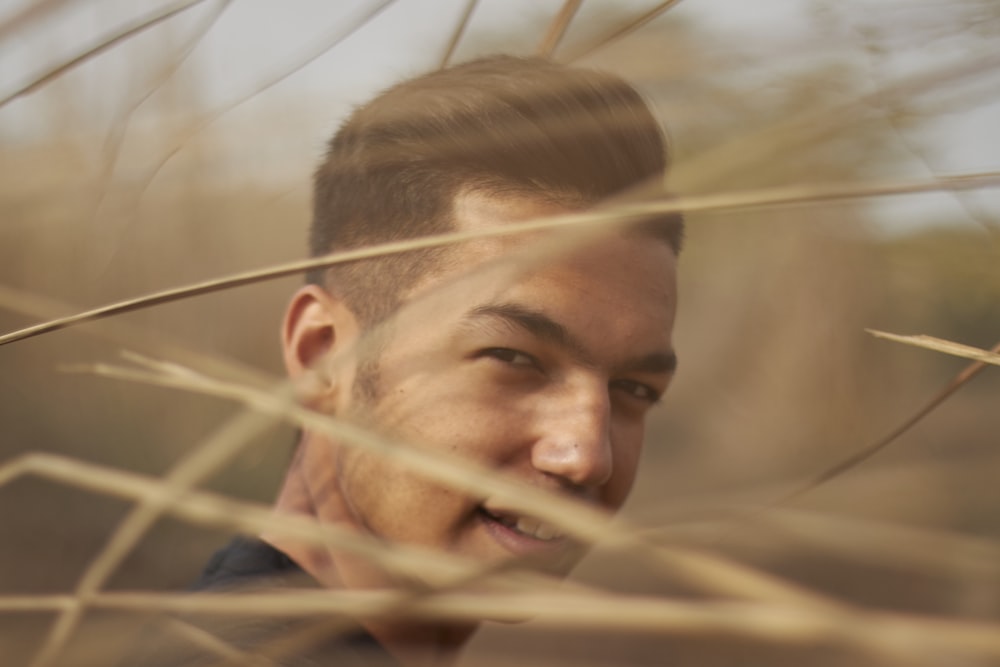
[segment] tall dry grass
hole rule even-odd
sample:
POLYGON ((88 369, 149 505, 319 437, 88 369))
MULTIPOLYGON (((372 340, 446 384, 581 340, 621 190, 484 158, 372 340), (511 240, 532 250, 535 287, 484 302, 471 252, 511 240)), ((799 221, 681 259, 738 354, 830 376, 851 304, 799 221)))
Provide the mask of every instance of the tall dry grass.
MULTIPOLYGON (((997 173, 970 166, 964 179, 940 172, 943 158, 919 142, 935 117, 995 104, 997 10, 986 2, 883 6, 869 15, 816 2, 816 32, 736 45, 720 43, 670 1, 639 6, 572 2, 535 5, 516 34, 477 22, 491 3, 456 3, 453 18, 420 56, 429 66, 499 49, 542 53, 615 70, 640 83, 669 126, 675 153, 672 181, 681 198, 655 205, 688 210, 689 232, 681 268, 680 373, 650 430, 640 482, 621 521, 535 493, 459 461, 442 461, 295 406, 280 376, 275 325, 300 272, 313 155, 301 154, 299 165, 261 136, 274 134, 318 147, 330 124, 311 99, 297 104, 313 113, 280 112, 282 82, 300 76, 299 66, 320 64, 393 17, 400 3, 362 3, 241 95, 213 108, 200 100, 196 55, 240 3, 175 3, 133 20, 119 19, 93 42, 28 74, 4 96, 6 119, 23 119, 24 108, 54 119, 46 138, 15 142, 11 126, 0 159, 3 224, 0 233, 0 336, 46 322, 62 322, 0 347, 3 441, 0 469, 0 652, 5 664, 107 665, 137 622, 146 621, 221 660, 249 661, 234 647, 162 613, 303 616, 406 614, 435 618, 535 618, 529 623, 489 625, 468 647, 465 664, 969 664, 1000 664, 996 458, 996 370, 969 372, 948 386, 967 362, 874 339, 865 329, 935 335, 985 349, 1000 339, 997 221, 968 192, 997 187, 997 173), (310 522, 273 521, 266 509, 291 449, 293 427, 302 425, 335 433, 353 446, 375 448, 465 492, 502 494, 597 547, 568 587, 510 568, 495 569, 410 549, 386 550, 310 522), (233 599, 178 594, 228 534, 265 530, 339 544, 427 584, 419 590, 233 599), (977 225, 895 239, 880 236, 871 201, 935 190, 955 192, 956 221, 977 225), (106 117, 95 117, 88 83, 112 71, 115 50, 140 47, 147 56, 106 117), (895 73, 892 58, 957 43, 964 55, 895 73), (280 158, 291 174, 271 181, 234 174, 226 159, 246 164, 280 158), (231 139, 244 126, 257 141, 231 139), (59 318, 95 310, 102 318, 59 318)), ((611 212, 531 223, 561 228, 557 242, 505 268, 514 275, 619 222, 632 203, 611 212)), ((48 1, 7 14, 3 40, 46 33, 75 3, 48 1)))

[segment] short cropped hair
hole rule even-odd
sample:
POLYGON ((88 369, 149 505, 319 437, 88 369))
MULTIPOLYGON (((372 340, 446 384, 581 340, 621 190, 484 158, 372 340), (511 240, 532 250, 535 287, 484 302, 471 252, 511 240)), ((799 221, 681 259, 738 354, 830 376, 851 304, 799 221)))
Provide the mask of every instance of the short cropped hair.
MULTIPOLYGON (((469 190, 498 195, 513 193, 540 197, 577 208, 585 207, 663 174, 668 166, 663 130, 635 89, 615 75, 556 64, 542 59, 495 56, 436 71, 396 85, 354 111, 331 140, 324 160, 316 172, 310 246, 313 255, 453 231, 452 207, 457 194, 469 190)), ((399 294, 439 261, 444 250, 422 250, 311 272, 308 281, 328 286, 344 299, 364 324, 376 323, 399 306, 399 294)), ((679 252, 683 224, 678 214, 644 225, 679 252)))

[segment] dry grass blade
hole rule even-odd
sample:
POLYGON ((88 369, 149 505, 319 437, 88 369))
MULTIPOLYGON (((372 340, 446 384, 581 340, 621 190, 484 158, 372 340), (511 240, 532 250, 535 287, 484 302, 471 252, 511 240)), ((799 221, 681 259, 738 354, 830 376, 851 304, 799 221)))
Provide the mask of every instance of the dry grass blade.
MULTIPOLYGON (((582 214, 550 218, 487 229, 456 232, 382 244, 333 254, 322 257, 296 261, 153 293, 103 306, 65 317, 55 319, 0 336, 0 345, 112 316, 167 303, 182 299, 305 272, 310 270, 416 250, 450 245, 477 239, 521 234, 525 232, 549 229, 569 225, 606 221, 612 223, 626 214, 620 211, 615 213, 582 214)), ((665 202, 662 211, 676 211, 679 207, 675 201, 665 202)), ((652 213, 647 207, 641 214, 652 213)))
MULTIPOLYGON (((804 484, 770 504, 770 507, 789 503, 840 475, 857 466, 891 444, 911 429, 974 377, 987 367, 987 361, 978 360, 963 369, 943 388, 916 412, 888 434, 820 473, 804 484)), ((1000 341, 988 352, 971 348, 977 352, 995 356, 1000 354, 1000 341)))
MULTIPOLYGON (((32 454, 0 466, 0 486, 20 477, 31 474, 95 492, 161 504, 171 514, 196 523, 233 528, 249 533, 265 531, 315 543, 330 545, 361 554, 391 571, 452 583, 475 575, 481 566, 465 562, 457 567, 458 559, 398 545, 390 549, 379 543, 302 517, 278 517, 268 508, 207 493, 193 491, 168 503, 169 488, 159 479, 51 455, 32 454)), ((0 610, 15 611, 63 610, 76 608, 80 601, 74 596, 0 597, 0 610)), ((362 603, 344 603, 343 610, 352 615, 383 614, 390 609, 411 609, 413 613, 425 614, 424 603, 416 604, 413 596, 394 593, 387 597, 362 603)), ((111 605, 101 602, 110 594, 96 593, 86 600, 91 608, 112 608, 151 611, 191 611, 190 605, 177 599, 165 605, 161 602, 171 596, 130 597, 135 604, 111 605)), ((795 605, 814 610, 834 610, 840 607, 813 604, 806 596, 775 595, 756 582, 752 592, 745 587, 729 593, 757 598, 763 590, 765 601, 795 605)), ((734 568, 714 563, 708 557, 699 565, 708 576, 719 575, 715 588, 720 593, 735 583, 734 568)), ((272 597, 261 614, 317 613, 320 598, 329 599, 329 592, 304 605, 291 603, 283 607, 274 606, 272 597)), ((522 618, 535 613, 535 608, 514 607, 520 611, 497 612, 501 618, 506 614, 522 618)), ((680 563, 685 559, 700 560, 698 553, 680 551, 680 563)), ((319 604, 326 611, 335 611, 339 603, 328 602, 319 604)), ((232 609, 225 604, 215 607, 215 613, 231 613, 232 609)), ((664 620, 652 621, 654 628, 664 629, 664 620)), ((539 595, 536 582, 529 587, 539 595)), ((236 604, 239 609, 250 609, 246 604, 236 604)), ((247 597, 239 596, 234 601, 246 601, 247 597)), ((737 577, 750 580, 744 572, 737 577)), ((460 614, 478 613, 466 610, 460 614)))
POLYGON ((62 6, 68 4, 74 0, 38 0, 22 8, 0 24, 0 39, 4 39, 10 34, 21 29, 26 25, 38 18, 57 10, 62 6))
MULTIPOLYGON (((331 546, 361 555, 389 571, 405 577, 426 581, 447 583, 468 576, 479 569, 477 565, 457 557, 396 544, 390 549, 380 542, 359 536, 355 533, 301 516, 276 515, 271 507, 233 499, 204 491, 191 491, 166 503, 169 493, 165 484, 157 478, 50 454, 34 453, 19 457, 0 466, 0 487, 25 476, 36 476, 97 494, 150 503, 161 503, 168 514, 196 524, 233 530, 248 534, 266 533, 295 539, 308 544, 331 546)), ((71 604, 77 604, 76 599, 70 596, 71 604)))
POLYGON ((168 150, 143 178, 138 190, 141 196, 160 172, 174 156, 180 152, 184 145, 224 115, 276 85, 315 61, 360 30, 393 4, 397 0, 380 0, 364 10, 347 28, 339 29, 326 36, 303 56, 298 58, 291 64, 280 68, 277 72, 255 86, 251 92, 207 116, 191 127, 175 141, 172 149, 168 150))
POLYGON ((732 517, 746 517, 746 512, 741 504, 725 511, 717 507, 711 515, 679 521, 664 522, 649 529, 646 536, 658 543, 676 545, 682 544, 703 545, 716 542, 722 534, 729 545, 741 544, 741 537, 750 545, 767 544, 767 548, 790 549, 783 540, 793 541, 792 547, 803 544, 820 548, 827 554, 867 565, 881 566, 904 572, 914 572, 966 583, 973 587, 1000 576, 1000 541, 956 532, 857 516, 785 507, 770 507, 768 512, 754 514, 752 523, 743 523, 745 530, 737 535, 730 530, 732 517))
POLYGON ((63 611, 55 621, 47 638, 32 663, 32 667, 45 667, 57 659, 81 621, 88 599, 103 586, 132 550, 172 503, 226 464, 250 442, 251 438, 273 423, 274 419, 249 411, 230 423, 178 464, 163 477, 164 492, 162 497, 140 501, 119 525, 105 545, 86 568, 72 593, 77 604, 63 611))
POLYGON ((808 110, 756 133, 725 143, 688 160, 674 176, 675 185, 682 191, 696 191, 706 186, 725 182, 729 178, 767 164, 778 156, 830 138, 846 127, 848 120, 862 117, 873 108, 882 108, 901 99, 926 91, 939 92, 984 75, 992 74, 1000 65, 1000 54, 989 54, 955 65, 946 65, 935 70, 910 77, 843 104, 827 106, 817 111, 808 110))
MULTIPOLYGON (((538 626, 614 631, 683 633, 689 636, 734 636, 787 644, 812 644, 835 641, 860 649, 867 653, 918 664, 927 652, 945 651, 982 657, 1000 657, 1000 628, 992 623, 950 620, 852 609, 848 615, 788 605, 736 602, 692 602, 602 593, 447 593, 428 596, 409 605, 407 613, 415 618, 462 620, 485 618, 518 621, 529 615, 538 626)), ((143 613, 162 612, 231 617, 305 617, 330 614, 348 614, 356 618, 380 616, 400 595, 392 591, 299 591, 233 595, 177 593, 102 593, 93 600, 95 608, 143 613)), ((71 599, 65 595, 0 598, 0 610, 59 609, 71 599)))
POLYGON ((93 226, 109 193, 111 182, 117 166, 123 144, 128 133, 134 113, 167 82, 188 58, 205 36, 219 20, 231 4, 232 0, 218 0, 214 8, 194 31, 183 47, 153 78, 153 82, 143 94, 129 104, 112 124, 104 143, 102 159, 103 163, 100 178, 96 189, 100 193, 89 223, 93 226))
POLYGON ((167 618, 163 625, 167 631, 212 655, 220 658, 231 664, 236 664, 246 667, 281 667, 279 664, 263 656, 252 654, 237 648, 206 631, 190 623, 184 622, 177 619, 167 618))
POLYGON ((174 16, 204 1, 205 0, 185 0, 171 5, 166 9, 162 9, 142 18, 138 19, 126 27, 107 37, 103 38, 77 55, 58 65, 24 85, 0 100, 0 108, 18 98, 28 94, 44 86, 65 73, 122 42, 153 27, 174 16))
MULTIPOLYGON (((118 320, 109 326, 87 327, 79 330, 123 346, 141 344, 143 348, 163 357, 169 357, 183 363, 237 380, 259 386, 271 386, 274 379, 245 364, 213 354, 207 354, 162 338, 158 333, 138 328, 118 320)), ((67 304, 0 284, 0 307, 37 318, 50 318, 69 309, 67 304)))
POLYGON ((870 329, 866 331, 876 337, 908 345, 919 347, 992 365, 1000 365, 1000 354, 996 351, 989 351, 926 335, 899 335, 870 329))
POLYGON ((518 235, 527 232, 594 225, 613 226, 646 216, 669 213, 731 210, 743 208, 815 204, 834 201, 939 191, 964 190, 1000 187, 1000 172, 981 172, 917 181, 868 184, 821 184, 759 189, 743 192, 664 199, 650 202, 626 204, 588 212, 541 218, 532 221, 482 229, 448 233, 377 245, 245 272, 140 296, 31 326, 0 336, 0 346, 76 325, 200 295, 302 273, 313 269, 427 248, 440 247, 477 239, 518 235))
POLYGON ((781 509, 772 511, 756 519, 761 523, 781 529, 792 536, 820 546, 827 550, 862 562, 878 564, 893 568, 914 570, 940 576, 956 577, 978 585, 1000 574, 1000 545, 997 541, 941 530, 936 530, 857 517, 799 510, 781 509))
POLYGON ((453 32, 439 64, 439 68, 444 68, 448 66, 455 52, 460 41, 466 30, 477 5, 479 0, 468 0, 462 14, 453 32))
POLYGON ((566 62, 573 62, 583 58, 604 47, 634 32, 676 5, 682 0, 665 0, 653 8, 647 11, 626 24, 604 36, 578 49, 565 59, 566 62))
MULTIPOLYGON (((714 594, 791 603, 820 608, 837 608, 833 601, 778 578, 695 549, 658 548, 641 539, 638 532, 618 522, 613 523, 607 513, 584 503, 508 479, 459 459, 447 459, 429 455, 418 449, 387 439, 361 428, 279 399, 265 392, 189 372, 161 374, 101 364, 88 368, 99 375, 197 392, 238 401, 251 408, 280 416, 303 428, 326 434, 346 446, 360 447, 408 466, 414 471, 476 498, 488 496, 503 502, 504 506, 533 516, 588 544, 599 543, 608 548, 617 549, 645 558, 666 576, 680 579, 714 594)), ((155 362, 143 365, 157 367, 155 362)))
POLYGON ((631 544, 633 540, 625 530, 611 527, 611 516, 585 504, 499 477, 493 472, 457 458, 441 458, 378 435, 358 426, 303 407, 282 397, 250 387, 223 381, 185 369, 181 372, 131 355, 131 359, 151 368, 153 372, 104 364, 77 368, 71 370, 90 371, 101 376, 158 385, 235 400, 250 408, 280 417, 304 428, 312 429, 335 438, 349 446, 360 447, 400 462, 421 474, 478 498, 495 496, 516 511, 522 511, 559 526, 578 538, 592 543, 613 535, 631 544))
POLYGON ((566 33, 573 18, 582 4, 582 0, 566 0, 546 32, 536 51, 536 55, 545 58, 551 58, 566 33))
MULTIPOLYGON (((883 110, 887 122, 892 129, 899 143, 933 175, 937 175, 940 170, 933 165, 929 152, 914 139, 900 121, 899 115, 889 105, 883 105, 883 110)), ((853 25, 852 29, 858 39, 864 46, 863 50, 869 62, 870 75, 879 87, 884 85, 884 72, 887 53, 880 49, 872 34, 857 25, 853 25)), ((987 232, 995 235, 1000 233, 1000 227, 992 223, 987 215, 977 209, 974 203, 967 198, 956 193, 954 199, 970 219, 984 228, 987 232)))

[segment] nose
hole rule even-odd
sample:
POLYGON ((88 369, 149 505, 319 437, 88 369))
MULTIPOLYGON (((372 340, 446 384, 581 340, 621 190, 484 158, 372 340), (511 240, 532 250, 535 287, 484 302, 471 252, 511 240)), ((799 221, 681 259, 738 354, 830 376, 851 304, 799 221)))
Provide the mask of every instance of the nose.
POLYGON ((610 430, 611 414, 609 398, 605 387, 592 387, 578 390, 546 402, 545 406, 539 406, 538 419, 538 431, 531 453, 531 462, 535 469, 580 488, 596 488, 608 483, 613 471, 613 455, 610 430))

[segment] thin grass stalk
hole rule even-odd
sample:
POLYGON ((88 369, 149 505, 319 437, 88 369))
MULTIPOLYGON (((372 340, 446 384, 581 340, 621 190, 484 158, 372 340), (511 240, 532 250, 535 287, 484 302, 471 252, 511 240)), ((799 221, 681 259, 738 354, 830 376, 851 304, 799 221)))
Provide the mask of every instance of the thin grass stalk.
MULTIPOLYGON (((111 320, 92 326, 80 327, 77 331, 89 334, 98 339, 108 341, 124 347, 140 347, 162 357, 176 359, 180 364, 185 364, 238 381, 261 387, 272 387, 275 381, 272 376, 241 362, 213 353, 207 353, 166 338, 160 332, 134 326, 122 320, 111 320)), ((70 309, 66 303, 0 284, 0 307, 36 318, 51 318, 70 309)))
MULTIPOLYGON (((175 495, 163 479, 80 461, 69 457, 35 452, 21 456, 0 466, 0 487, 26 476, 36 476, 101 495, 108 495, 150 505, 160 505, 166 513, 200 525, 235 530, 246 534, 267 533, 300 541, 316 546, 333 547, 361 555, 395 575, 420 581, 427 585, 453 585, 470 582, 481 574, 482 566, 465 558, 422 548, 396 544, 390 547, 377 540, 303 516, 278 515, 271 507, 207 492, 191 490, 180 496, 175 495)), ((565 582, 535 573, 526 578, 519 572, 516 578, 507 577, 505 581, 513 586, 529 585, 535 589, 555 585, 566 586, 565 582)), ((494 568, 498 574, 516 568, 518 563, 513 562, 494 568)))
POLYGON ((582 4, 582 0, 565 0, 562 6, 550 25, 536 50, 536 55, 543 58, 551 58, 568 30, 571 22, 582 4))
POLYGON ((620 520, 614 524, 606 512, 573 500, 508 479, 459 459, 431 456, 404 443, 398 443, 353 425, 287 402, 278 401, 267 393, 201 376, 160 375, 99 363, 88 369, 102 376, 147 383, 197 392, 238 401, 253 409, 278 414, 301 427, 322 433, 347 446, 360 447, 408 466, 416 472, 476 498, 490 496, 501 500, 513 510, 523 512, 555 526, 585 543, 602 545, 644 557, 666 575, 697 583, 701 587, 716 594, 770 600, 786 600, 808 605, 835 606, 833 601, 773 576, 759 572, 713 555, 690 549, 658 549, 642 540, 634 529, 626 528, 620 520))
POLYGON ((573 51, 567 56, 560 59, 571 64, 631 34, 678 4, 682 0, 665 0, 626 24, 595 40, 573 51))
MULTIPOLYGON (((769 504, 767 509, 791 503, 822 485, 859 465, 900 438, 935 410, 962 387, 986 368, 989 363, 976 357, 978 360, 964 368, 918 410, 886 435, 826 469, 791 491, 784 494, 769 504)), ((976 354, 1000 355, 1000 341, 989 352, 972 348, 976 354)))
POLYGON ((860 117, 869 109, 883 107, 898 99, 929 91, 940 93, 943 88, 955 86, 979 75, 992 74, 1000 65, 1000 54, 988 54, 957 65, 945 65, 932 71, 909 77, 851 101, 814 111, 807 110, 746 137, 734 140, 703 152, 687 161, 675 177, 681 190, 687 191, 696 190, 726 182, 726 178, 764 167, 778 157, 831 137, 843 128, 847 120, 860 117))
POLYGON ((164 484, 162 496, 141 501, 134 506, 126 517, 116 528, 100 551, 96 554, 79 579, 72 593, 77 604, 58 614, 30 667, 47 667, 59 658, 80 622, 89 600, 104 585, 132 550, 159 519, 168 505, 216 472, 249 444, 252 438, 274 423, 274 417, 254 412, 245 412, 222 428, 191 454, 185 457, 162 478, 164 484))
MULTIPOLYGON (((271 507, 201 491, 191 491, 183 496, 163 504, 168 514, 199 525, 233 530, 248 534, 268 533, 318 546, 333 547, 362 556, 395 575, 432 582, 450 580, 468 575, 475 568, 475 564, 455 556, 404 545, 395 545, 390 549, 376 540, 302 516, 277 515, 271 507)), ((36 452, 19 457, 0 466, 0 487, 23 477, 34 476, 97 494, 122 498, 135 501, 162 502, 167 495, 162 481, 158 478, 84 462, 72 458, 36 452)))
MULTIPOLYGON (((495 582, 487 580, 509 572, 514 563, 485 567, 462 558, 403 545, 389 545, 302 517, 278 516, 270 509, 205 493, 191 492, 186 496, 173 498, 170 504, 162 500, 168 492, 160 480, 55 456, 33 454, 0 468, 0 485, 30 473, 99 493, 107 493, 163 506, 167 512, 196 523, 233 528, 246 533, 265 532, 323 546, 332 546, 361 555, 392 573, 432 583, 439 591, 462 586, 471 581, 517 589, 524 586, 533 591, 548 590, 560 583, 534 573, 528 578, 505 576, 495 582)), ((425 584, 407 594, 386 602, 383 614, 393 614, 415 597, 436 591, 425 584)), ((80 599, 74 596, 62 611, 71 613, 80 608, 80 599)))
MULTIPOLYGON (((501 477, 491 471, 456 457, 445 458, 428 454, 420 450, 378 435, 366 429, 312 410, 268 393, 189 371, 181 374, 160 368, 150 372, 106 364, 95 364, 69 369, 75 371, 90 372, 102 377, 125 380, 184 390, 236 401, 253 410, 258 410, 286 419, 303 428, 312 429, 350 445, 359 447, 402 463, 418 473, 478 498, 497 495, 505 504, 513 502, 512 511, 525 511, 542 520, 551 520, 570 531, 576 538, 598 542, 610 528, 611 518, 607 513, 584 504, 501 477)), ((619 538, 630 541, 623 533, 619 538)))
POLYGON ((698 515, 692 514, 650 525, 644 534, 650 541, 663 545, 688 545, 701 547, 718 543, 720 532, 728 545, 740 544, 739 538, 744 535, 750 544, 784 548, 784 544, 778 538, 821 548, 827 553, 868 565, 889 566, 901 570, 958 580, 970 585, 978 585, 1000 575, 1000 541, 936 528, 920 527, 862 516, 837 514, 829 512, 776 507, 752 515, 752 521, 745 521, 739 534, 729 530, 734 519, 746 519, 745 506, 737 505, 729 509, 718 509, 698 515))
MULTIPOLYGON (((424 557, 421 550, 397 544, 391 550, 378 543, 302 517, 277 517, 270 509, 204 492, 193 491, 164 505, 170 514, 201 524, 232 527, 245 532, 264 531, 348 550, 361 554, 389 570, 427 575, 439 570, 455 558, 435 552, 424 557)), ((162 500, 166 494, 163 483, 159 479, 51 455, 30 454, 0 467, 0 486, 23 476, 31 474, 99 493, 135 499, 162 500)), ((75 597, 68 596, 17 596, 0 599, 0 609, 8 611, 40 610, 44 608, 71 608, 80 603, 75 597)), ((733 567, 719 567, 709 557, 704 564, 709 575, 719 575, 722 589, 733 582, 733 567)), ((771 601, 814 609, 838 609, 827 605, 814 605, 807 597, 782 595, 771 601)), ((413 597, 397 595, 367 608, 373 613, 385 613, 387 608, 412 603, 413 597)), ((91 608, 105 608, 100 602, 107 594, 98 593, 87 600, 91 608)), ((186 611, 180 607, 166 608, 154 604, 150 611, 186 611)), ((686 552, 685 557, 698 559, 698 553, 686 552)), ((461 568, 466 572, 473 572, 477 566, 461 568)), ((757 593, 743 589, 738 594, 757 593)), ((537 592, 537 583, 529 587, 537 592)))
MULTIPOLYGON (((166 83, 188 58, 205 36, 224 14, 231 4, 233 0, 218 0, 211 11, 193 32, 191 37, 176 56, 153 77, 153 82, 144 93, 130 103, 111 124, 102 147, 102 167, 96 186, 98 196, 87 227, 93 227, 110 192, 112 179, 116 170, 122 146, 129 131, 132 119, 136 111, 155 93, 166 83)), ((117 251, 113 251, 107 261, 109 265, 117 251)))
POLYGON ((0 337, 1 345, 81 324, 191 297, 346 263, 428 248, 441 247, 477 239, 505 237, 529 232, 572 227, 579 229, 591 225, 615 226, 652 215, 682 212, 701 212, 818 204, 839 201, 929 192, 993 188, 1000 186, 1000 172, 988 171, 944 177, 930 181, 806 185, 756 189, 743 192, 670 198, 649 202, 627 204, 594 211, 539 218, 531 221, 481 229, 460 231, 365 247, 234 274, 140 296, 54 319, 5 334, 0 337))
POLYGON ((173 618, 168 618, 164 620, 163 626, 168 632, 211 655, 242 667, 280 667, 282 666, 262 655, 248 653, 220 639, 214 635, 195 625, 173 618))
POLYGON ((783 509, 776 509, 758 517, 757 522, 764 526, 779 529, 789 536, 822 547, 826 550, 865 563, 871 563, 922 572, 934 576, 957 577, 977 586, 1000 575, 1000 541, 935 529, 823 512, 783 509))
MULTIPOLYGON (((903 147, 926 168, 932 176, 937 176, 940 171, 933 164, 927 150, 920 147, 918 143, 912 139, 906 129, 901 125, 897 108, 884 104, 882 108, 886 121, 903 147)), ((884 74, 887 53, 881 49, 877 39, 859 25, 851 25, 856 38, 863 46, 862 50, 867 59, 870 76, 878 87, 886 86, 886 78, 884 74)), ((1000 235, 1000 226, 994 223, 966 197, 954 193, 953 198, 963 210, 970 220, 980 225, 984 230, 993 235, 1000 235)), ((954 37, 954 32, 946 31, 943 35, 938 35, 931 39, 939 40, 945 37, 954 37)))
POLYGON ((439 69, 443 69, 449 65, 460 42, 467 29, 479 0, 467 0, 466 4, 446 47, 438 66, 439 69))
POLYGON ((141 179, 137 189, 138 194, 136 206, 156 177, 175 155, 181 151, 186 143, 215 123, 218 119, 286 79, 321 57, 359 31, 392 5, 397 0, 379 0, 371 5, 357 18, 345 28, 334 30, 317 44, 310 48, 304 56, 296 59, 289 65, 283 66, 269 78, 256 85, 252 91, 223 107, 203 117, 186 130, 167 152, 163 155, 141 179))
POLYGON ((75 0, 38 0, 25 6, 24 6, 0 23, 0 40, 7 38, 10 34, 23 29, 38 18, 43 17, 74 1, 75 0))
POLYGON ((185 0, 171 4, 165 9, 160 9, 132 22, 126 27, 117 31, 113 34, 102 38, 76 55, 37 76, 0 100, 0 108, 17 99, 41 88, 71 70, 119 44, 203 2, 205 0, 185 0))
POLYGON ((986 350, 927 335, 900 335, 872 329, 867 329, 867 331, 875 337, 903 344, 931 350, 954 356, 973 360, 981 363, 1000 366, 1000 352, 986 350))
MULTIPOLYGON (((821 642, 840 642, 878 656, 918 664, 928 657, 931 665, 942 656, 927 656, 927 652, 943 651, 990 658, 1000 657, 1000 628, 995 623, 951 620, 857 609, 845 614, 788 605, 754 602, 694 602, 615 594, 523 593, 450 593, 427 597, 410 608, 411 618, 426 620, 466 621, 487 618, 503 621, 521 621, 527 616, 539 627, 587 629, 597 631, 626 631, 636 633, 682 633, 687 636, 735 636, 791 645, 815 645, 821 642)), ((379 617, 388 603, 400 595, 393 591, 277 591, 240 594, 114 592, 100 594, 93 600, 95 608, 113 611, 174 613, 205 616, 287 618, 339 614, 361 619, 379 617)), ((0 610, 61 609, 70 597, 62 595, 0 597, 0 610)))

